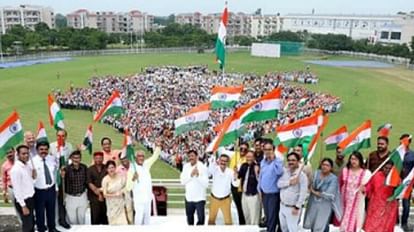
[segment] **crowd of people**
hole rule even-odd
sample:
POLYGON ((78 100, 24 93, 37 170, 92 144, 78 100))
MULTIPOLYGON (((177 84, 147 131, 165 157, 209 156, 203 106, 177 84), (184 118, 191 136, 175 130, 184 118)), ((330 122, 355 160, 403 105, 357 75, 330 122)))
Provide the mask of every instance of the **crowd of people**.
MULTIPOLYGON (((215 225, 218 211, 221 211, 226 225, 234 225, 231 210, 232 200, 237 207, 238 225, 261 225, 269 231, 298 232, 301 224, 303 228, 318 232, 328 231, 331 223, 342 232, 355 232, 363 230, 367 232, 392 232, 399 221, 405 231, 413 231, 408 226, 410 199, 402 199, 403 210, 400 221, 398 214, 399 200, 391 198, 396 188, 385 185, 385 180, 393 165, 390 160, 389 137, 379 136, 376 141, 378 148, 367 155, 367 160, 358 150, 345 157, 341 148, 337 147, 335 160, 323 158, 316 170, 306 168, 309 164, 303 163, 303 149, 301 145, 294 147, 282 158, 276 154, 272 139, 256 138, 251 149, 249 143, 242 142, 234 153, 209 156, 206 163, 201 162, 198 152, 194 149, 187 150, 188 161, 184 166, 180 176, 180 181, 185 187, 185 209, 188 225, 205 225, 206 200, 209 200, 207 225, 215 225), (210 186, 211 181, 210 197, 206 191, 210 186), (197 223, 193 216, 197 212, 197 223)), ((152 156, 145 160, 143 150, 135 152, 135 162, 130 162, 121 151, 113 149, 111 139, 107 137, 101 138, 101 150, 93 152, 93 163, 88 165, 83 162, 81 151, 74 148, 67 140, 68 136, 67 131, 60 129, 56 134, 57 142, 50 143, 43 140, 35 141, 33 133, 28 131, 24 136, 24 144, 7 149, 7 160, 2 166, 2 181, 5 188, 4 197, 13 201, 22 224, 22 231, 34 231, 34 226, 39 231, 57 231, 56 226, 58 222, 64 228, 85 224, 86 208, 90 207, 91 225, 149 225, 154 200, 150 168, 159 157, 165 139, 161 135, 154 144, 152 156)), ((404 156, 401 178, 407 177, 414 166, 414 153, 407 144, 407 152, 404 156)), ((407 140, 410 136, 404 133, 399 140, 407 140)))
POLYGON ((204 132, 194 131, 178 136, 174 136, 174 120, 182 116, 191 108, 208 101, 213 86, 226 84, 231 85, 244 85, 244 90, 239 105, 244 104, 253 99, 259 97, 278 86, 283 87, 283 105, 288 103, 292 106, 280 113, 279 119, 262 123, 257 123, 249 125, 243 138, 250 139, 256 135, 260 135, 272 132, 278 124, 285 124, 309 116, 319 107, 323 107, 326 112, 335 112, 341 109, 341 102, 339 98, 329 94, 312 92, 299 85, 292 85, 290 82, 317 83, 318 78, 308 70, 304 71, 269 73, 263 76, 252 74, 243 74, 235 73, 223 75, 211 72, 204 66, 192 66, 184 68, 174 66, 150 67, 137 74, 126 76, 116 76, 94 77, 90 79, 88 88, 76 88, 72 86, 67 91, 55 90, 55 96, 62 108, 73 109, 82 109, 96 112, 103 106, 111 94, 113 90, 119 90, 126 112, 121 118, 109 117, 104 118, 103 122, 109 124, 121 132, 124 127, 128 127, 133 137, 149 149, 153 148, 153 141, 161 134, 166 138, 161 153, 161 158, 172 165, 181 169, 186 151, 194 147, 205 161, 206 157, 205 151, 215 134, 213 129, 223 117, 230 114, 232 110, 212 111, 208 127, 204 132), (306 99, 306 104, 299 104, 300 99, 306 99))

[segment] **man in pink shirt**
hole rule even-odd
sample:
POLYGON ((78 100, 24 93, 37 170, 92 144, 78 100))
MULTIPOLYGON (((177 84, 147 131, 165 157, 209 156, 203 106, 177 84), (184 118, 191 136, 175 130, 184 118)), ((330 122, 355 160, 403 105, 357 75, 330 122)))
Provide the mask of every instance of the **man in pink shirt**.
POLYGON ((119 164, 116 171, 119 174, 124 175, 126 178, 130 165, 130 163, 126 156, 123 156, 123 153, 119 153, 120 166, 119 164))
POLYGON ((12 147, 7 150, 6 155, 6 160, 3 164, 1 168, 2 182, 4 190, 4 202, 8 204, 10 199, 12 203, 13 201, 13 197, 11 180, 10 173, 12 168, 14 164, 15 154, 15 149, 12 147))

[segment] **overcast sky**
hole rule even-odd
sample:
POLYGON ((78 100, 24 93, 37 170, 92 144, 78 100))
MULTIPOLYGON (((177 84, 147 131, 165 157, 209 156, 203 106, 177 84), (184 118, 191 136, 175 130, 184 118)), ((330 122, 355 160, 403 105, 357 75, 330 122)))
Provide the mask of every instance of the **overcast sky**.
MULTIPOLYGON (((251 13, 258 8, 262 8, 262 12, 266 14, 272 14, 278 12, 282 14, 293 13, 311 13, 314 7, 316 13, 338 13, 347 14, 351 13, 362 14, 394 14, 400 11, 414 11, 414 0, 228 0, 229 11, 251 13)), ((84 8, 93 11, 109 11, 122 12, 134 9, 150 13, 157 16, 198 11, 202 13, 213 13, 222 11, 225 0, 29 0, 0 0, 0 6, 16 6, 21 4, 42 5, 52 7, 56 13, 61 13, 66 14, 78 9, 84 8)))

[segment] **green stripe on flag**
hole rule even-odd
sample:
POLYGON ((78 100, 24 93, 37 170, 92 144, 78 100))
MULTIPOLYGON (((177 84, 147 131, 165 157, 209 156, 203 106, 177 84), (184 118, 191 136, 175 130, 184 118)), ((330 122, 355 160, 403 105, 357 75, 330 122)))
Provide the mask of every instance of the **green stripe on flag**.
POLYGON ((201 122, 191 123, 185 124, 176 128, 175 129, 175 134, 178 135, 179 135, 186 132, 194 130, 201 130, 207 127, 208 126, 208 122, 206 121, 199 121, 201 122))
POLYGON ((220 39, 221 38, 217 38, 216 45, 216 56, 218 61, 220 65, 220 69, 223 69, 225 65, 225 45, 223 43, 220 39))
POLYGON ((269 110, 267 111, 254 111, 243 117, 242 122, 242 123, 255 122, 261 121, 274 119, 277 118, 278 114, 278 110, 269 110))
POLYGON ((344 149, 343 154, 346 155, 350 154, 355 151, 359 151, 361 149, 365 148, 369 148, 371 146, 369 137, 367 138, 358 143, 354 144, 353 145, 348 147, 344 149))
POLYGON ((222 109, 231 108, 235 107, 238 102, 239 101, 212 101, 211 103, 211 107, 213 110, 216 109, 222 109))
POLYGON ((23 142, 24 136, 23 131, 21 130, 8 139, 6 143, 1 147, 0 148, 0 159, 3 159, 7 152, 12 147, 14 147, 18 145, 23 142))
POLYGON ((336 149, 338 145, 337 143, 332 143, 334 144, 327 144, 326 146, 326 150, 336 150, 336 149))
POLYGON ((112 115, 119 116, 124 113, 124 109, 121 107, 117 106, 113 106, 109 108, 108 109, 104 114, 103 114, 101 118, 105 118, 104 117, 112 115))

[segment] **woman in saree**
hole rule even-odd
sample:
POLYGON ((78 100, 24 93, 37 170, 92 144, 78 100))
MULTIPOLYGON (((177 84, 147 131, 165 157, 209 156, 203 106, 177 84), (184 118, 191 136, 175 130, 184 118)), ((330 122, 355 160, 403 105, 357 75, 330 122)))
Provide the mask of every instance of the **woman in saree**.
POLYGON ((385 185, 385 180, 393 165, 393 161, 388 161, 379 172, 374 175, 367 186, 367 196, 369 199, 368 207, 367 216, 364 227, 365 232, 393 232, 395 227, 398 213, 398 204, 397 200, 393 199, 388 199, 393 195, 394 187, 389 186, 385 185))
POLYGON ((337 176, 332 173, 333 161, 329 158, 325 158, 321 161, 319 169, 314 175, 313 181, 310 190, 310 194, 306 210, 303 227, 306 229, 311 229, 312 232, 320 232, 329 231, 329 221, 333 212, 336 218, 342 218, 342 209, 340 201, 339 185, 337 176))
POLYGON ((109 160, 106 164, 108 174, 103 178, 102 183, 102 188, 103 194, 106 199, 108 221, 110 225, 127 225, 128 223, 126 211, 125 205, 126 206, 124 195, 125 188, 126 184, 126 178, 122 175, 118 174, 116 171, 116 164, 114 160, 109 160))
POLYGON ((365 168, 362 154, 358 151, 354 151, 350 156, 349 160, 345 168, 342 171, 340 179, 339 177, 341 195, 343 208, 343 214, 342 219, 340 225, 340 232, 357 232, 361 231, 364 223, 365 215, 365 201, 366 185, 370 179, 371 175, 370 171, 365 168))

